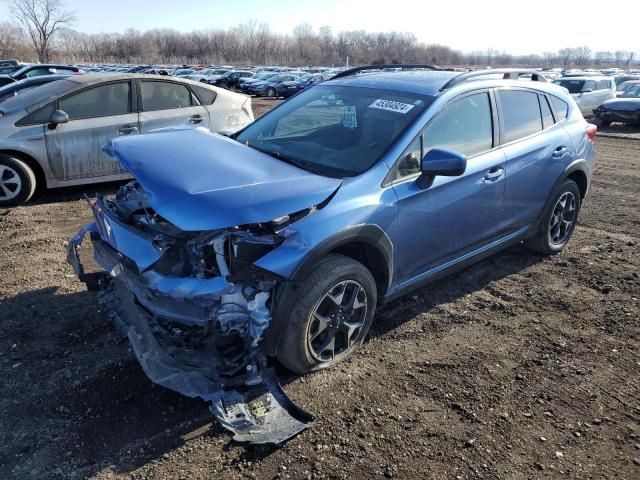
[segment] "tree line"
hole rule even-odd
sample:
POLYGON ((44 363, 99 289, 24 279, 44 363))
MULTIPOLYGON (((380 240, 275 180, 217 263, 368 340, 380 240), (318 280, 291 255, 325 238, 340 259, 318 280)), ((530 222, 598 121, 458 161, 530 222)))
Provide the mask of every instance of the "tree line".
POLYGON ((402 32, 367 32, 362 30, 334 32, 328 25, 316 30, 306 23, 296 26, 290 34, 273 33, 267 24, 251 20, 228 29, 215 28, 189 32, 181 32, 170 29, 155 29, 143 32, 131 28, 122 33, 106 33, 88 34, 70 28, 74 21, 74 14, 64 10, 62 0, 12 0, 13 22, 7 21, 0 23, 0 58, 15 58, 25 61, 79 63, 114 63, 157 64, 314 65, 335 66, 370 64, 424 63, 445 66, 530 66, 563 67, 608 66, 629 67, 638 63, 633 52, 621 50, 592 52, 590 48, 582 46, 540 54, 512 55, 504 50, 490 48, 465 53, 440 44, 426 44, 419 41, 414 33, 402 32))

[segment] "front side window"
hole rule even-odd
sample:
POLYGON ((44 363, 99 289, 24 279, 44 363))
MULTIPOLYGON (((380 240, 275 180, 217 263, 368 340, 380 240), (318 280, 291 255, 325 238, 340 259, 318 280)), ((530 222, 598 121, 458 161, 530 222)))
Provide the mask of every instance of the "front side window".
POLYGON ((373 166, 411 123, 418 117, 433 100, 430 96, 381 89, 326 85, 320 85, 303 92, 261 117, 237 135, 236 140, 256 149, 304 169, 328 176, 339 177, 359 175, 373 166))
POLYGON ((431 121, 424 131, 424 155, 432 148, 440 148, 452 150, 470 156, 489 150, 493 147, 493 136, 491 106, 488 93, 480 93, 467 96, 446 106, 444 111, 431 121))
POLYGON ((91 88, 69 96, 60 100, 58 108, 68 114, 70 120, 92 118, 125 114, 130 112, 130 86, 129 82, 120 82, 91 88))
POLYGON ((170 82, 154 81, 140 81, 143 111, 150 111, 174 109, 190 107, 192 104, 192 98, 189 89, 184 85, 170 82))
POLYGON ((515 90, 499 90, 498 95, 500 102, 504 127, 503 138, 503 142, 507 143, 536 133, 542 130, 542 122, 537 93, 515 90))

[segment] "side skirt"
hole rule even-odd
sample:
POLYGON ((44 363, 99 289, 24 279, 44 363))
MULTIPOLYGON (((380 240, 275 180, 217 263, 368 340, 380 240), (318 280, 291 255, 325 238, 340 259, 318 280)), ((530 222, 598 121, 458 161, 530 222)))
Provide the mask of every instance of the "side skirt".
POLYGON ((468 253, 460 257, 433 268, 401 283, 390 289, 384 299, 385 303, 393 300, 431 282, 449 275, 459 270, 463 269, 515 244, 527 239, 537 231, 537 223, 532 226, 527 226, 478 249, 468 253))

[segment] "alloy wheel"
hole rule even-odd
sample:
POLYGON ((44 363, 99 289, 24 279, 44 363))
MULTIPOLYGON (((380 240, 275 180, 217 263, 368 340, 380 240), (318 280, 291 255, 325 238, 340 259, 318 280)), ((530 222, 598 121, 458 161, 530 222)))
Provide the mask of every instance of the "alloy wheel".
POLYGON ((576 216, 576 198, 572 192, 565 192, 560 197, 554 207, 549 223, 549 228, 548 233, 550 242, 554 245, 562 245, 567 239, 571 232, 576 216))
POLYGON ((12 200, 20 193, 22 185, 22 181, 17 171, 10 167, 5 165, 0 165, 0 200, 12 200))
POLYGON ((350 351, 359 342, 367 314, 367 295, 363 286, 355 280, 346 280, 338 283, 329 289, 313 308, 307 327, 307 342, 308 348, 313 357, 322 362, 332 361, 350 351))

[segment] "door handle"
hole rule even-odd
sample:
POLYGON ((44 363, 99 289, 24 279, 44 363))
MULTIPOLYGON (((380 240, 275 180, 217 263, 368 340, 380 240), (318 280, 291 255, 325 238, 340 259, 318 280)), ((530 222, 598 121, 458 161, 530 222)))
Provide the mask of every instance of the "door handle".
POLYGON ((118 130, 119 135, 124 135, 136 132, 138 131, 138 127, 137 126, 127 125, 122 125, 118 130))
POLYGON ((559 158, 563 156, 568 151, 567 147, 563 146, 559 146, 561 147, 556 148, 553 153, 552 156, 554 158, 559 158))
POLYGON ((189 119, 189 123, 195 124, 203 121, 203 117, 201 115, 197 114, 192 116, 189 119))
POLYGON ((500 167, 495 167, 488 171, 484 177, 485 182, 486 181, 492 181, 496 180, 501 177, 504 173, 504 169, 500 167))

